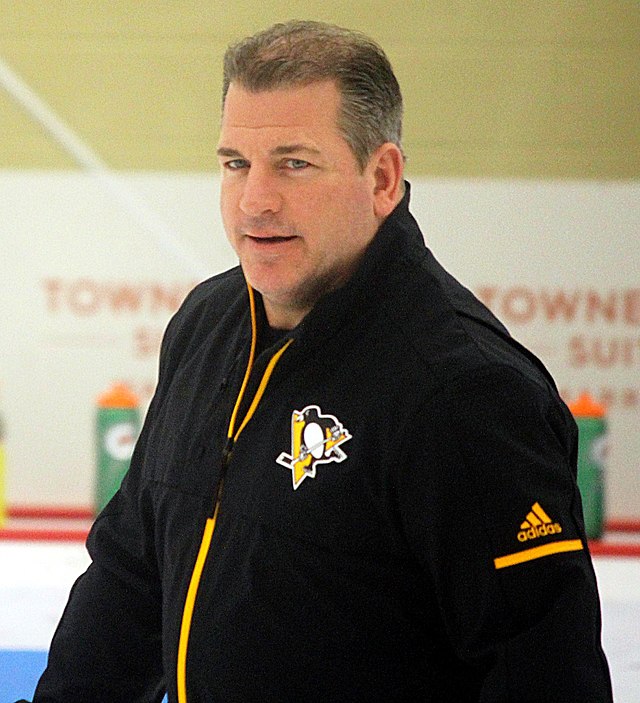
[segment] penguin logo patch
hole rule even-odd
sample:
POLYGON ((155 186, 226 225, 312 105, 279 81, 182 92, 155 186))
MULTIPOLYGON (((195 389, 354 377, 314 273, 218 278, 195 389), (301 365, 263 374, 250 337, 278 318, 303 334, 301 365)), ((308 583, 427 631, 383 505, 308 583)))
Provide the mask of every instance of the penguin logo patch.
POLYGON ((340 463, 348 457, 339 446, 352 438, 350 433, 335 416, 322 414, 319 407, 315 405, 310 405, 299 411, 294 409, 291 419, 291 455, 283 452, 276 459, 277 463, 292 471, 293 490, 296 490, 307 477, 316 478, 316 466, 333 462, 340 463))

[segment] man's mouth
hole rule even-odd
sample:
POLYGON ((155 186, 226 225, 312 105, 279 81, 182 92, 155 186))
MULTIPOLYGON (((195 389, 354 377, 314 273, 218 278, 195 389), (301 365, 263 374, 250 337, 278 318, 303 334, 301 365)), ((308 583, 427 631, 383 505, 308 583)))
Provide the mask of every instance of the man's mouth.
POLYGON ((262 236, 246 235, 248 239, 255 243, 267 245, 272 244, 277 244, 286 242, 291 241, 297 237, 293 236, 262 236))

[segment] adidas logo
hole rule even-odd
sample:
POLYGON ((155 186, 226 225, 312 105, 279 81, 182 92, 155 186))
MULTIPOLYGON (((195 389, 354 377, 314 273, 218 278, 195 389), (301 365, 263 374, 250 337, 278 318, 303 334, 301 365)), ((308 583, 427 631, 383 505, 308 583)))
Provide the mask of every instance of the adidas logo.
POLYGON ((558 522, 554 523, 537 501, 532 507, 525 520, 520 526, 520 530, 517 536, 519 541, 521 542, 549 535, 558 534, 562 532, 562 527, 558 522))

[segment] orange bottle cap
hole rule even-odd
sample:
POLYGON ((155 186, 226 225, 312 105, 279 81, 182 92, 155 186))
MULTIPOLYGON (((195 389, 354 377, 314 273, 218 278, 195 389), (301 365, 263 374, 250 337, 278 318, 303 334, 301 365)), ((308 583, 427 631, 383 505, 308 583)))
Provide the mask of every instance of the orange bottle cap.
POLYGON ((99 396, 97 400, 98 407, 103 408, 137 408, 139 404, 139 400, 137 396, 129 387, 122 383, 116 383, 107 391, 99 396))
POLYGON ((584 393, 577 399, 568 405, 569 409, 575 417, 604 417, 606 413, 606 407, 596 401, 588 393, 584 393))

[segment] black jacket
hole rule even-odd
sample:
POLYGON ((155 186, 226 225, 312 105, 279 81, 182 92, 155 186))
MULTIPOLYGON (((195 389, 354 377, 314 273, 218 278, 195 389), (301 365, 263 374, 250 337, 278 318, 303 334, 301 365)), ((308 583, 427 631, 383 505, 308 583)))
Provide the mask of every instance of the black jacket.
MULTIPOLYGON (((502 324, 434 260, 408 210, 408 194, 380 229, 350 283, 322 299, 297 328, 265 349, 259 347, 238 401, 252 342, 249 294, 239 267, 197 286, 169 324, 162 347, 158 385, 124 485, 94 524, 87 544, 94 563, 76 584, 52 644, 48 667, 36 692, 35 703, 159 702, 163 688, 179 703, 464 701, 610 702, 609 672, 600 644, 600 616, 595 578, 587 550, 575 477, 576 427, 543 366, 508 335, 502 324)), ((260 339, 265 319, 259 295, 254 316, 260 339)))

